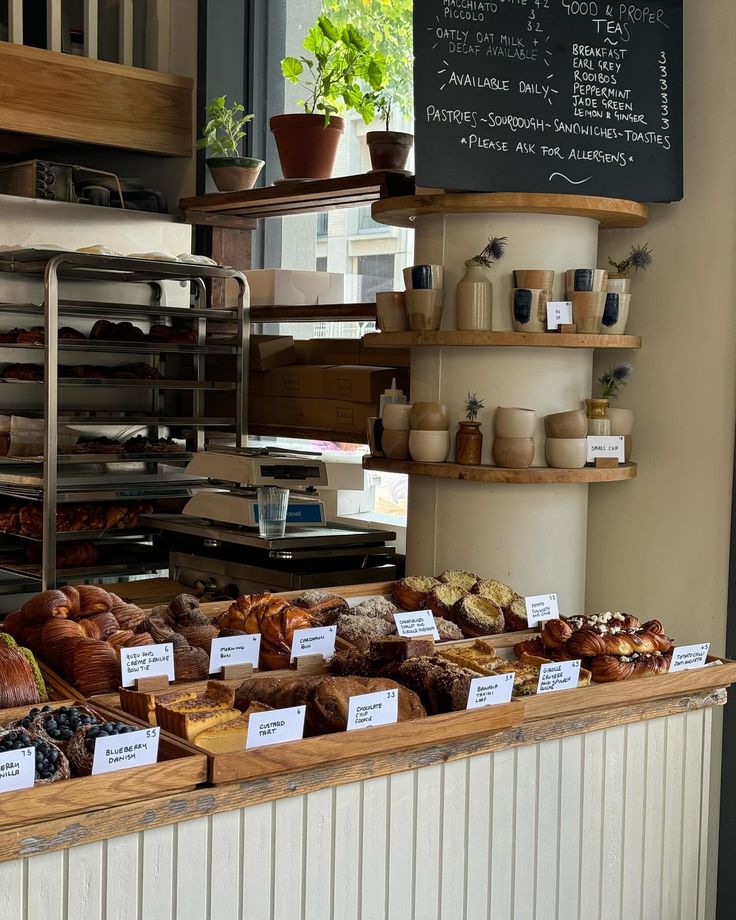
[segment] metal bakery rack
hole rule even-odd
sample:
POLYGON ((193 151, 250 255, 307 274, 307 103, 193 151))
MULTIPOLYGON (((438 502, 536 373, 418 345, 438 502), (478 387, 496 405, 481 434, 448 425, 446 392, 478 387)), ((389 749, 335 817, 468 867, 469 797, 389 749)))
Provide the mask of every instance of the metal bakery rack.
POLYGON ((89 580, 148 573, 169 567, 166 552, 143 523, 133 529, 57 532, 57 511, 72 503, 144 502, 190 498, 192 488, 206 484, 203 478, 189 475, 180 467, 206 444, 209 429, 234 430, 236 445, 244 446, 247 432, 247 371, 249 336, 249 302, 247 282, 241 272, 210 265, 33 249, 0 253, 0 272, 12 297, 0 303, 5 325, 25 314, 35 315, 45 328, 39 344, 0 343, 1 364, 42 358, 43 373, 38 380, 1 379, 0 412, 43 420, 44 456, 0 459, 0 492, 5 504, 35 502, 42 506, 42 532, 31 535, 6 532, 0 550, 0 572, 13 577, 0 588, 0 594, 46 589, 68 578, 89 580), (187 445, 178 452, 58 454, 60 424, 97 434, 106 427, 136 427, 153 440, 173 433, 187 445), (183 321, 196 332, 195 344, 150 341, 68 340, 59 338, 60 316, 76 317, 79 325, 99 320, 161 323, 183 321), (154 379, 102 379, 60 376, 60 353, 86 352, 85 361, 98 360, 110 366, 110 356, 130 354, 132 362, 145 355, 158 373, 154 379), (68 571, 56 567, 57 543, 93 539, 103 552, 98 563, 68 571), (226 355, 236 366, 235 380, 223 382, 207 380, 206 358, 226 355), (232 309, 212 308, 211 285, 229 282, 237 287, 237 306, 232 309), (228 392, 233 410, 226 415, 207 412, 207 395, 228 392), (40 563, 27 565, 16 559, 29 544, 35 544, 40 563), (213 329, 227 333, 213 339, 213 329))

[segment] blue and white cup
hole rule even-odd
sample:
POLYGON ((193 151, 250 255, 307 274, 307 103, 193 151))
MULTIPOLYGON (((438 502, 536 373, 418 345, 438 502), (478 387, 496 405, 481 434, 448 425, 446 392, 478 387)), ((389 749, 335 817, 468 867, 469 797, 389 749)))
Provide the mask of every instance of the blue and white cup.
POLYGON ((511 297, 512 320, 513 330, 519 332, 547 332, 547 304, 553 297, 552 291, 547 289, 514 288, 511 297))
POLYGON ((606 295, 604 311, 600 330, 602 334, 619 335, 624 335, 629 313, 631 294, 622 294, 609 291, 606 295))
POLYGON ((601 270, 590 268, 580 268, 566 271, 566 289, 569 298, 569 294, 575 292, 599 292, 606 291, 607 287, 608 273, 606 270, 601 270))
POLYGON ((406 290, 441 290, 444 286, 444 266, 435 264, 418 264, 404 269, 403 272, 406 290))

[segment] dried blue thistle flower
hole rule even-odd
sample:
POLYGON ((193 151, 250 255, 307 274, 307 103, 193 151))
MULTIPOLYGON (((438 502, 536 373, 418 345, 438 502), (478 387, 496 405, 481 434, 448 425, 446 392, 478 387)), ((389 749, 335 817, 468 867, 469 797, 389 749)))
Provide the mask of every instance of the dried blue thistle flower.
POLYGON ((649 248, 648 244, 640 245, 636 244, 632 246, 626 259, 618 262, 609 257, 609 264, 616 268, 618 274, 628 276, 632 268, 637 271, 641 270, 645 270, 651 265, 653 260, 652 256, 653 250, 649 248))
POLYGON ((484 400, 477 397, 477 394, 468 392, 465 408, 466 410, 466 419, 473 422, 477 420, 478 413, 480 409, 484 408, 484 400))
POLYGON ((508 241, 508 237, 494 237, 489 239, 488 243, 481 253, 466 261, 466 266, 473 264, 479 264, 486 267, 490 267, 504 256, 506 246, 508 241))
POLYGON ((627 384, 633 372, 633 368, 631 364, 614 365, 603 373, 598 380, 601 390, 600 397, 606 399, 615 399, 619 398, 619 389, 627 384))

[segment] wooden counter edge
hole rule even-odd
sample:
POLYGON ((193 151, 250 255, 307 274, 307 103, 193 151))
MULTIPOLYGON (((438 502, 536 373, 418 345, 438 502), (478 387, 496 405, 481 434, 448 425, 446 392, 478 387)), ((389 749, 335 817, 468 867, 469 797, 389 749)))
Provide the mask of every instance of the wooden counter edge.
POLYGON ((688 712, 726 704, 726 690, 721 688, 705 692, 685 693, 671 698, 654 700, 614 709, 597 710, 527 723, 480 737, 455 740, 426 748, 363 758, 354 763, 332 765, 216 787, 204 787, 188 792, 31 825, 0 831, 0 862, 38 855, 171 824, 349 783, 520 746, 688 712))

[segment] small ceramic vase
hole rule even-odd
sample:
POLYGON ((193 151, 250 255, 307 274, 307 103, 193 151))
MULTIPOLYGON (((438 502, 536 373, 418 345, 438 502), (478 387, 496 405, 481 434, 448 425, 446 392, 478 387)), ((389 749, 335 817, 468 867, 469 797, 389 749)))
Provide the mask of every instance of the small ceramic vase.
POLYGON ((608 399, 596 398, 586 399, 586 409, 588 420, 588 435, 599 436, 607 436, 611 434, 611 423, 608 414, 608 399))
POLYGON ((463 331, 492 330, 493 289, 484 267, 471 261, 467 265, 466 272, 457 285, 456 302, 456 321, 457 329, 463 331))
POLYGON ((483 435, 480 431, 481 423, 476 421, 464 420, 459 422, 455 445, 455 462, 464 465, 480 465, 482 453, 483 435))

